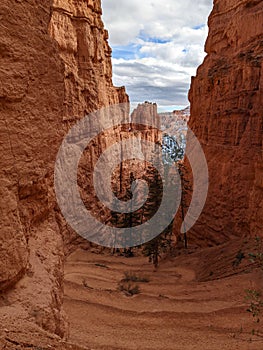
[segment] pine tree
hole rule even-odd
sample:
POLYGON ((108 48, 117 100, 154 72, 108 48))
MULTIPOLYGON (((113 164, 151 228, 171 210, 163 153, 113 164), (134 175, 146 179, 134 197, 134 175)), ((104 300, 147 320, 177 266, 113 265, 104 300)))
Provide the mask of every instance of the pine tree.
MULTIPOLYGON (((156 237, 143 245, 143 254, 149 258, 149 262, 152 262, 155 268, 157 268, 159 263, 160 258, 162 253, 166 252, 171 248, 172 222, 170 225, 161 233, 156 237)), ((148 220, 154 215, 158 208, 162 199, 163 187, 162 179, 159 174, 155 172, 150 188, 149 198, 146 205, 145 210, 145 215, 148 220)), ((166 213, 163 213, 163 217, 160 217, 160 219, 167 223, 166 213)))
POLYGON ((188 172, 186 167, 183 162, 178 162, 177 164, 179 175, 180 173, 182 190, 181 195, 181 202, 180 204, 182 221, 184 228, 184 234, 183 238, 185 250, 186 249, 188 248, 188 240, 185 223, 185 214, 188 208, 187 201, 187 195, 190 189, 189 182, 187 179, 187 172, 188 172))

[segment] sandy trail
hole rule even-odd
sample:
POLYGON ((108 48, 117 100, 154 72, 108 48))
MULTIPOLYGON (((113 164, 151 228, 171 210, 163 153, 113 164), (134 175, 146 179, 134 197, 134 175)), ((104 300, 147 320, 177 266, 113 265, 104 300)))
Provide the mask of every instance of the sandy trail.
POLYGON ((208 282, 197 282, 194 268, 198 262, 196 258, 178 257, 162 263, 157 272, 153 272, 152 264, 147 263, 147 259, 142 257, 130 258, 93 254, 86 251, 79 250, 70 256, 65 268, 65 309, 68 315, 70 323, 70 342, 88 349, 95 349, 160 350, 190 350, 194 349, 211 350, 228 349, 263 350, 263 338, 253 337, 253 342, 248 341, 251 337, 250 332, 255 326, 246 311, 246 306, 244 302, 244 290, 249 287, 253 278, 252 274, 243 274, 208 282), (124 271, 129 271, 146 276, 150 279, 149 283, 139 283, 141 293, 132 297, 128 297, 117 289, 118 283, 123 277, 124 271))

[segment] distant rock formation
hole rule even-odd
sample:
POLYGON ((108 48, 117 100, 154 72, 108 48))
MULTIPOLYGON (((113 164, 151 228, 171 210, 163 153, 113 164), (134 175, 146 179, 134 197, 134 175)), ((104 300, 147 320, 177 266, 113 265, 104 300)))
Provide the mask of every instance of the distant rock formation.
MULTIPOLYGON (((115 190, 118 194, 118 197, 123 200, 132 199, 129 197, 132 181, 130 180, 141 179, 147 181, 149 187, 153 187, 157 173, 152 164, 152 160, 159 156, 160 164, 162 154, 157 151, 156 146, 160 146, 159 150, 161 150, 162 137, 162 133, 160 129, 160 119, 157 110, 157 104, 155 103, 145 102, 137 106, 131 114, 129 126, 128 130, 122 130, 121 135, 122 140, 133 137, 140 141, 140 152, 142 153, 145 160, 140 160, 135 158, 122 162, 119 168, 115 171, 113 179, 115 190), (116 183, 120 187, 116 189, 116 183)), ((128 224, 133 226, 138 225, 148 220, 150 218, 146 215, 146 211, 145 207, 142 207, 131 215, 130 214, 120 215, 115 214, 111 220, 111 221, 116 227, 116 223, 126 223, 130 221, 128 224)), ((134 197, 134 203, 137 201, 134 197)), ((149 206, 149 203, 145 204, 149 206)))
POLYGON ((142 131, 142 138, 150 142, 157 143, 161 143, 162 137, 161 132, 161 120, 158 114, 157 109, 157 104, 155 103, 146 102, 138 105, 131 114, 131 131, 142 131))
POLYGON ((209 33, 205 48, 207 53, 204 63, 198 68, 197 75, 192 81, 189 97, 191 104, 191 114, 189 125, 196 135, 201 143, 208 162, 210 185, 206 204, 203 212, 198 221, 190 232, 192 242, 202 245, 222 243, 234 237, 240 237, 246 235, 263 235, 263 142, 263 109, 262 105, 263 97, 263 4, 261 0, 216 0, 211 14, 209 18, 209 33))
POLYGON ((190 107, 188 107, 182 110, 176 110, 172 112, 169 112, 159 113, 161 128, 163 132, 175 137, 179 138, 182 136, 186 137, 187 131, 187 124, 189 120, 190 116, 190 107))

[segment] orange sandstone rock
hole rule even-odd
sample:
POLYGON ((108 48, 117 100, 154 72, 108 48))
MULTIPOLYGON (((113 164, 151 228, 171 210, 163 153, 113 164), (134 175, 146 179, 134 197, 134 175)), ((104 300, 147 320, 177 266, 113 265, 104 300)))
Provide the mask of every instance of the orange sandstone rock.
POLYGON ((245 235, 262 235, 263 229, 262 213, 263 203, 263 186, 262 182, 263 172, 262 164, 263 116, 263 81, 262 76, 263 58, 263 5, 262 1, 243 0, 235 1, 216 0, 209 21, 210 30, 206 44, 207 55, 203 64, 198 68, 197 76, 193 78, 189 96, 191 103, 191 116, 189 124, 201 143, 208 162, 210 185, 206 205, 202 214, 190 233, 192 240, 201 245, 222 243, 234 237, 239 237, 245 235))
POLYGON ((66 326, 61 308, 63 291, 63 271, 64 247, 62 225, 58 225, 55 213, 56 203, 53 188, 54 162, 61 142, 69 127, 88 112, 110 104, 129 101, 124 88, 115 88, 112 83, 111 62, 111 51, 107 42, 107 33, 104 29, 101 19, 100 0, 54 1, 48 0, 38 3, 32 0, 26 1, 2 0, 0 5, 1 21, 0 35, 1 39, 0 52, 1 61, 0 78, 0 143, 1 147, 0 170, 0 206, 1 210, 0 233, 1 237, 0 252, 0 289, 6 302, 0 311, 1 327, 22 328, 25 321, 35 322, 44 329, 62 335, 66 333, 66 326))

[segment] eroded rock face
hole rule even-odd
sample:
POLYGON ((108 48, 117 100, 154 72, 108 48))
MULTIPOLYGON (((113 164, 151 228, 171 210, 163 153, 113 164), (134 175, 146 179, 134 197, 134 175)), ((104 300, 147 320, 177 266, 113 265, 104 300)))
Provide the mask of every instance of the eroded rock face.
MULTIPOLYGON (((103 226, 94 228, 86 232, 86 225, 83 230, 83 235, 88 236, 88 240, 107 246, 122 245, 128 244, 127 236, 125 243, 122 235, 112 237, 110 227, 116 227, 120 228, 127 227, 132 224, 144 222, 142 215, 143 210, 137 212, 132 216, 128 213, 122 215, 117 209, 110 208, 109 202, 106 198, 105 193, 113 193, 115 197, 124 202, 132 199, 131 192, 133 182, 137 179, 145 179, 149 184, 153 182, 154 173, 150 161, 155 154, 157 144, 161 145, 162 135, 159 129, 159 117, 157 113, 157 104, 147 103, 138 106, 133 112, 129 118, 128 113, 121 123, 117 123, 116 127, 109 128, 95 138, 88 148, 87 147, 79 163, 78 182, 81 188, 81 197, 86 207, 92 214, 103 226), (105 159, 105 167, 98 172, 94 168, 103 153, 105 159), (98 177, 98 181, 101 192, 100 201, 94 186, 94 172, 98 177), (110 175, 111 189, 106 180, 104 180, 110 175), (114 151, 109 149, 114 146, 117 146, 114 151), (104 172, 105 168, 109 169, 104 172), (110 165, 110 169, 106 167, 110 165), (92 237, 88 235, 92 233, 92 237)), ((136 194, 127 211, 132 210, 137 203, 142 200, 141 192, 136 194)), ((70 248, 80 244, 80 238, 73 242, 71 234, 71 239, 70 248)), ((74 211, 74 218, 78 217, 77 213, 81 210, 77 205, 74 211)), ((67 203, 66 199, 62 199, 63 203, 67 203)), ((77 225, 79 220, 72 224, 77 225)), ((101 124, 105 125, 106 121, 101 124)))
POLYGON ((100 1, 45 1, 38 4, 32 0, 27 1, 3 0, 0 5, 1 21, 1 36, 0 55, 1 59, 0 80, 0 138, 1 152, 0 183, 1 233, 0 256, 0 290, 3 294, 3 304, 0 311, 1 327, 13 328, 23 328, 23 320, 35 322, 44 329, 61 335, 65 334, 66 329, 61 308, 63 290, 62 286, 63 272, 64 246, 61 231, 56 219, 54 210, 56 203, 53 188, 53 178, 55 158, 63 138, 71 124, 93 110, 109 104, 129 101, 124 89, 113 87, 111 79, 111 52, 107 42, 107 34, 102 24, 100 1))
POLYGON ((200 218, 190 233, 194 241, 200 244, 221 243, 233 237, 250 234, 255 235, 262 235, 263 186, 262 182, 263 172, 262 166, 263 112, 262 104, 263 96, 263 76, 262 72, 263 64, 263 3, 259 0, 236 1, 216 0, 209 21, 209 34, 206 44, 207 55, 203 64, 198 68, 197 76, 193 78, 189 96, 191 103, 191 116, 189 124, 201 143, 208 162, 210 183, 206 206, 200 218))
POLYGON ((127 102, 128 100, 124 87, 118 88, 113 87, 112 80, 111 49, 108 44, 108 32, 104 28, 101 18, 101 7, 100 0, 81 0, 77 1, 71 0, 53 0, 52 15, 49 27, 49 32, 59 45, 60 55, 65 65, 64 80, 65 94, 65 98, 63 114, 64 120, 70 120, 81 117, 108 104, 115 104, 127 102))
POLYGON ((36 6, 34 1, 23 2, 9 1, 2 1, 0 7, 2 16, 1 37, 1 90, 0 95, 1 133, 0 137, 1 149, 1 206, 0 289, 6 292, 6 307, 1 307, 1 316, 2 324, 15 323, 18 318, 22 319, 30 317, 34 318, 34 309, 37 314, 43 316, 38 323, 44 327, 60 334, 65 331, 59 308, 62 295, 61 281, 63 248, 62 241, 53 213, 54 199, 51 193, 53 168, 56 150, 63 135, 61 124, 61 113, 64 97, 63 78, 64 68, 54 41, 50 38, 47 31, 50 18, 49 7, 52 1, 47 1, 43 6, 36 6), (49 147, 51 138, 54 147, 49 147))

